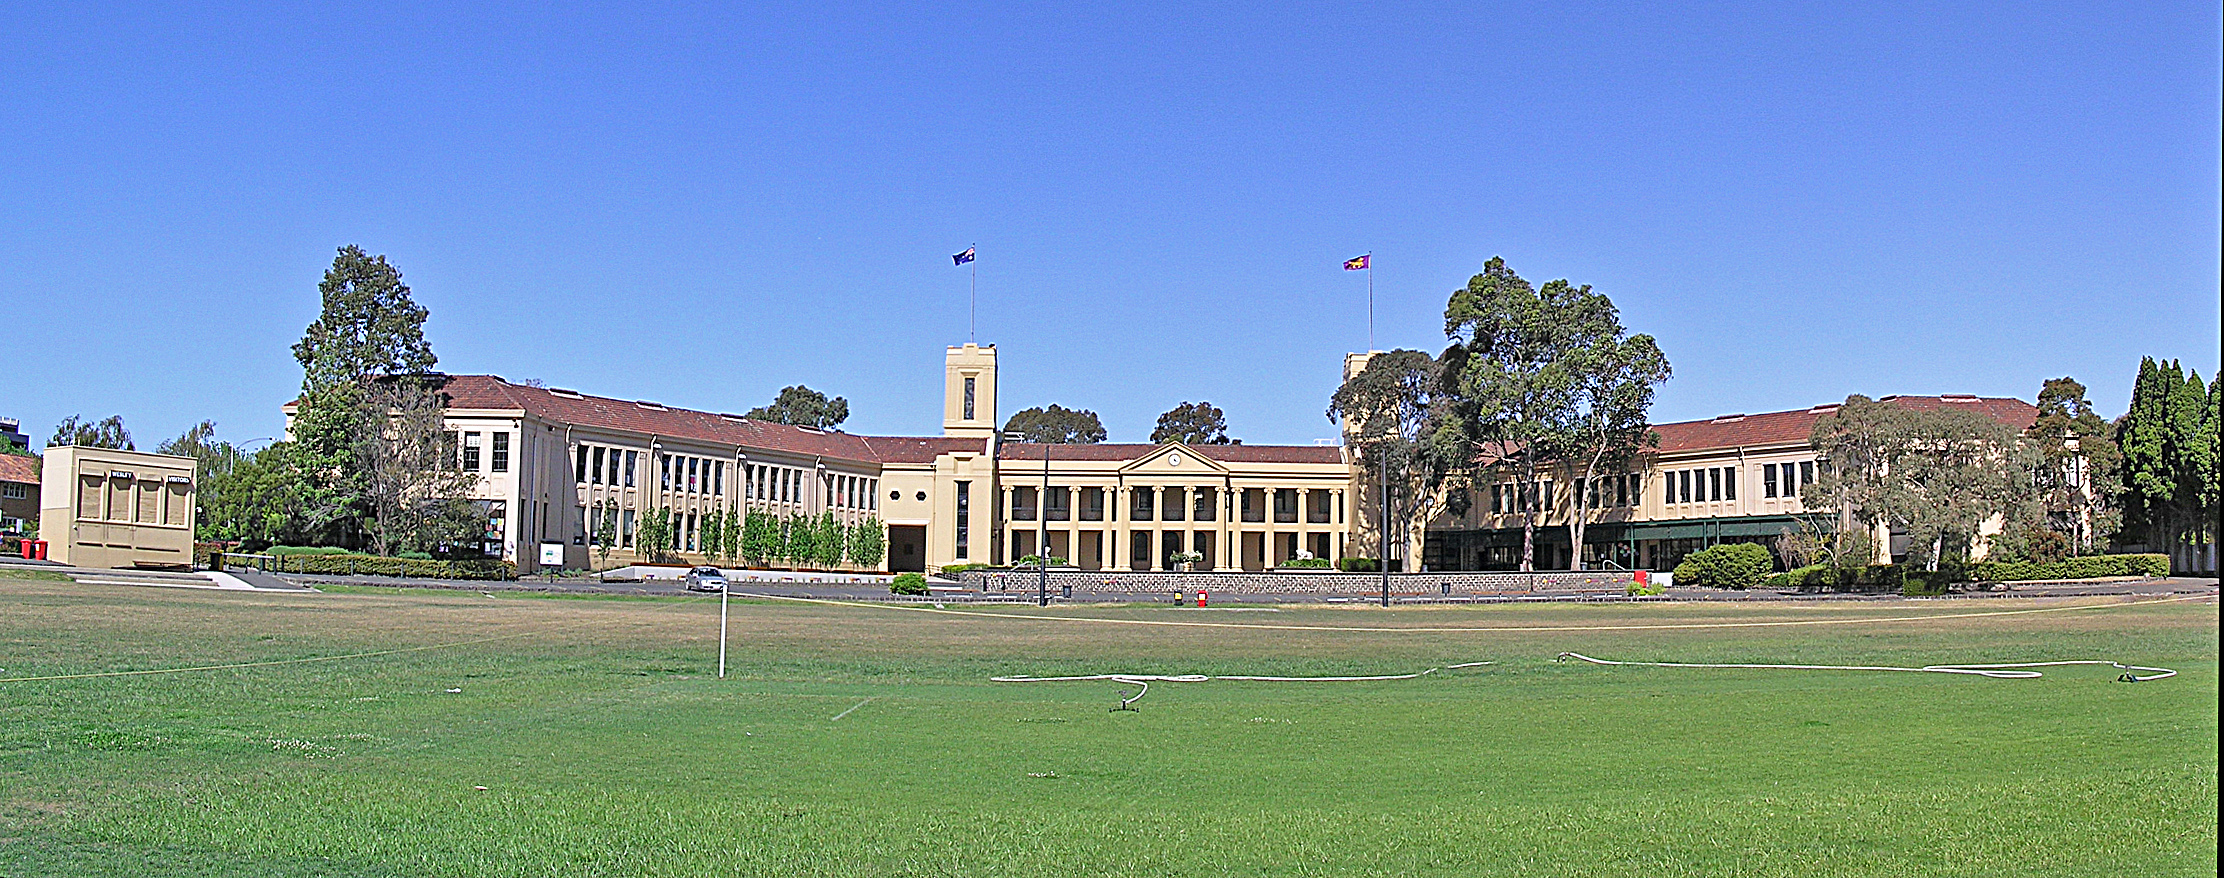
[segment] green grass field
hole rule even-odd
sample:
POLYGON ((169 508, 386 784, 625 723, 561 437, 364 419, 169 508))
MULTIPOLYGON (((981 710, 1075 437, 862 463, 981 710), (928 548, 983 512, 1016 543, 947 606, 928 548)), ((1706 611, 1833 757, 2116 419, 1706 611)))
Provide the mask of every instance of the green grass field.
POLYGON ((570 599, 389 589, 299 595, 171 591, 0 577, 0 679, 380 654, 185 673, 0 683, 0 875, 1520 875, 1525 876, 2216 875, 2218 610, 2213 601, 2137 605, 1983 601, 1840 605, 1575 605, 1221 612, 1155 607, 988 610, 988 616, 786 603, 735 603, 730 679, 714 679, 716 599, 570 599), (2182 670, 2176 679, 2123 685, 2107 669, 2064 669, 2031 681, 1916 674, 1608 668, 1552 661, 1567 650, 1626 659, 1891 665, 2103 657, 2182 670), (1478 659, 1494 666, 1388 683, 1155 683, 1138 713, 1109 712, 1123 686, 1107 682, 994 684, 991 675, 1106 672, 1309 675, 1401 672, 1478 659), (1444 632, 1267 629, 1263 625, 1530 629, 1444 632), (1036 615, 1228 625, 1178 627, 1009 618, 1036 615), (1861 619, 1859 624, 1547 630, 1861 619))

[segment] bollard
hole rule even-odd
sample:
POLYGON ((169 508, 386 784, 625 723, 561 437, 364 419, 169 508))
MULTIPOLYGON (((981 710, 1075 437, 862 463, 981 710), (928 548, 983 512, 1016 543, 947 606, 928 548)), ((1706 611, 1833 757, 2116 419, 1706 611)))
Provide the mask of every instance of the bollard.
POLYGON ((1207 606, 1207 591, 1200 589, 1196 594, 1196 607, 1203 608, 1207 606))

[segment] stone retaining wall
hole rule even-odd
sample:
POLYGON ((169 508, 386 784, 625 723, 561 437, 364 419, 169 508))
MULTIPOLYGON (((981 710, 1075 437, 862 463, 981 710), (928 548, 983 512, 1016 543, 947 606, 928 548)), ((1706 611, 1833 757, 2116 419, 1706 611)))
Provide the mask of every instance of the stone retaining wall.
MULTIPOLYGON (((1382 576, 1374 573, 1222 572, 1200 573, 1156 572, 1053 572, 1049 573, 1049 589, 1055 593, 1069 586, 1078 592, 1207 592, 1230 594, 1283 594, 1362 595, 1380 593, 1382 576)), ((1529 572, 1466 572, 1390 574, 1390 592, 1399 595, 1434 594, 1462 595, 1602 591, 1623 592, 1635 578, 1629 571, 1529 572)), ((974 570, 955 575, 965 586, 988 593, 1032 591, 1038 587, 1039 573, 974 570)))

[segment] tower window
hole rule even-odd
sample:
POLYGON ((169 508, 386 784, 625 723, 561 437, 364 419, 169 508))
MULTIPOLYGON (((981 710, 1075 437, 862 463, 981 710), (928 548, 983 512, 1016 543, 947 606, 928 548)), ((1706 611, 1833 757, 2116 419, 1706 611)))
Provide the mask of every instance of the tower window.
POLYGON ((963 391, 963 420, 973 420, 976 416, 976 378, 968 375, 964 378, 963 391))

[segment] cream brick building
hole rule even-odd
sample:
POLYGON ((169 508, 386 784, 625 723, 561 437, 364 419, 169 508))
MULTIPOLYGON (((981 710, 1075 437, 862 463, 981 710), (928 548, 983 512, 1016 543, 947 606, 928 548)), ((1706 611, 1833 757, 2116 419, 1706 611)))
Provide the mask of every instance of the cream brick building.
MULTIPOLYGON (((947 348, 940 436, 866 436, 756 421, 744 417, 512 383, 491 375, 448 375, 446 425, 460 440, 462 466, 481 477, 474 498, 487 516, 484 550, 534 571, 544 546, 555 546, 564 567, 587 568, 597 528, 614 526, 612 564, 645 559, 637 534, 648 511, 668 507, 680 516, 679 561, 704 562, 700 525, 708 513, 741 510, 833 515, 846 524, 874 518, 887 525, 886 571, 931 570, 954 564, 1005 564, 1043 549, 1087 571, 1170 570, 1176 553, 1196 553, 1196 570, 1263 570, 1301 558, 1375 557, 1374 480, 1343 446, 1130 444, 1046 445, 1001 441, 996 347, 971 344, 947 348)), ((1586 559, 1666 570, 1688 552, 1720 541, 1769 541, 1802 516, 1796 486, 1813 480, 1812 424, 1834 405, 1658 426, 1662 444, 1628 472, 1600 481, 1605 512, 1587 535, 1586 559)), ((1511 569, 1519 557, 1520 527, 1511 511, 1522 487, 1485 476, 1464 515, 1425 517, 1419 533, 1407 522, 1390 554, 1399 567, 1416 550, 1427 570, 1511 569)), ((1538 533, 1540 570, 1570 564, 1560 486, 1534 485, 1551 509, 1538 533)), ((2020 400, 1947 397, 1885 397, 1908 406, 1969 406, 2013 426, 2028 426, 2036 410, 2020 400)), ((1345 359, 1346 375, 1364 368, 1370 354, 1345 359)))
MULTIPOLYGON (((1805 409, 1654 425, 1660 444, 1626 472, 1606 476, 1588 489, 1597 493, 1599 512, 1584 534, 1586 566, 1608 563, 1628 568, 1670 569, 1688 553, 1722 542, 1770 542, 1811 515, 1798 498, 1799 488, 1815 480, 1817 461, 1810 439, 1816 421, 1839 408, 1835 403, 1805 409)), ((1524 487, 1502 473, 1482 477, 1470 492, 1470 509, 1460 517, 1441 513, 1429 522, 1423 560, 1430 570, 1516 568, 1522 543, 1520 498, 1532 490, 1547 510, 1536 533, 1538 569, 1565 568, 1570 562, 1568 486, 1550 481, 1524 487)), ((2018 399, 1947 396, 1886 396, 1880 400, 1913 409, 1959 408, 1978 412, 2020 431, 2036 421, 2036 407, 2018 399)), ((1880 553, 1901 557, 1906 552, 1904 536, 1880 532, 1880 553)), ((1816 522, 1831 529, 1835 520, 1816 522)))

